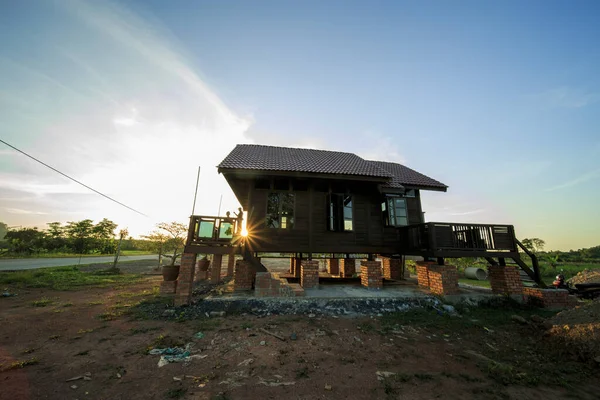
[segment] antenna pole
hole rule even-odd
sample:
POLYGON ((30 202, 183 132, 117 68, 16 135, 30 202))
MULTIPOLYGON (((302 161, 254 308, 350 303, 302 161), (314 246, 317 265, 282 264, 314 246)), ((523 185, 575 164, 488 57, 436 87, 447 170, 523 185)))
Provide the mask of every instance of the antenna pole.
POLYGON ((222 203, 222 199, 223 195, 221 193, 220 198, 218 210, 218 212, 217 216, 221 217, 220 216, 221 207, 222 203))
POLYGON ((198 187, 199 180, 201 168, 199 165, 198 169, 196 185, 194 197, 194 199, 192 211, 192 215, 194 215, 196 202, 198 187))

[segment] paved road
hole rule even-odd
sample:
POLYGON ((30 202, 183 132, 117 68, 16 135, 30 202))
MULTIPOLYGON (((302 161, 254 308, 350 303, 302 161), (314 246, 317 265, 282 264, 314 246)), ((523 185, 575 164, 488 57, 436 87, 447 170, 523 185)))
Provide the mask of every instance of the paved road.
MULTIPOLYGON (((79 257, 57 258, 40 258, 18 259, 12 259, 0 260, 0 271, 7 270, 20 270, 40 268, 71 265, 86 264, 111 262, 114 260, 114 256, 100 256, 96 257, 82 257, 80 262, 79 257)), ((139 255, 135 256, 120 256, 118 261, 130 261, 151 259, 156 260, 158 256, 154 255, 139 255)))

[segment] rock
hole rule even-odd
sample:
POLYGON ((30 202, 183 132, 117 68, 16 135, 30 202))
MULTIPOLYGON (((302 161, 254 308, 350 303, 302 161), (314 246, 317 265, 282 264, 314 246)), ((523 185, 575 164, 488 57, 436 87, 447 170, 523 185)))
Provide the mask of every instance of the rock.
POLYGON ((71 385, 71 387, 70 385, 71 389, 76 389, 79 387, 76 385, 71 385))
POLYGON ((456 312, 456 309, 452 305, 444 304, 443 303, 442 307, 445 311, 452 314, 456 312))
POLYGON ((315 314, 311 313, 307 315, 309 316, 307 317, 311 318, 315 318, 317 316, 315 314))
POLYGON ((250 359, 247 359, 239 363, 238 366, 247 366, 253 363, 254 361, 254 359, 252 358, 248 358, 250 359))
POLYGON ((511 318, 514 321, 524 325, 527 325, 528 323, 526 319, 518 315, 512 315, 511 318))
POLYGON ((594 358, 595 361, 600 364, 600 356, 598 356, 594 358))
POLYGON ((91 381, 92 379, 92 378, 88 376, 85 376, 83 377, 84 381, 91 381))
POLYGON ((209 315, 211 316, 209 317, 224 317, 226 313, 224 312, 226 311, 211 311, 209 315))
POLYGON ((90 377, 92 376, 91 372, 87 372, 84 374, 85 375, 83 376, 90 377))
POLYGON ((261 346, 265 346, 266 344, 266 340, 265 342, 264 340, 260 342, 260 344, 261 346))
POLYGON ((324 388, 326 390, 330 391, 332 390, 332 386, 328 384, 326 384, 324 388))
POLYGON ((531 321, 532 321, 539 324, 544 323, 545 319, 541 317, 538 315, 534 314, 530 316, 531 321))
POLYGON ((176 312, 176 311, 172 309, 168 309, 163 311, 162 316, 165 317, 174 316, 176 312))
POLYGON ((382 381, 392 376, 396 375, 396 373, 388 371, 376 371, 377 380, 382 381))

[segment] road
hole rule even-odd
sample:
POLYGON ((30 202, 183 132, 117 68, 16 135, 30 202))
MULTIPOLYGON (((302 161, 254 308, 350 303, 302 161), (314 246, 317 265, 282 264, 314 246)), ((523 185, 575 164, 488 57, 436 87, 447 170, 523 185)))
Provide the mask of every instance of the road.
MULTIPOLYGON (((114 260, 114 256, 99 256, 97 257, 82 257, 80 261, 79 257, 51 258, 12 259, 0 260, 0 271, 13 270, 22 270, 40 268, 72 265, 111 262, 114 260)), ((157 259, 157 255, 139 255, 135 256, 120 256, 118 261, 128 261, 157 259)))

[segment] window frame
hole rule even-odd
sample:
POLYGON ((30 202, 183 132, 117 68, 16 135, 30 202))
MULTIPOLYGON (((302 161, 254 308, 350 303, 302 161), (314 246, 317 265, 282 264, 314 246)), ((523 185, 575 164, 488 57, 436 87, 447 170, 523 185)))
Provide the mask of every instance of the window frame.
POLYGON ((266 205, 264 222, 266 229, 286 230, 290 230, 295 228, 296 205, 296 193, 289 191, 280 191, 272 190, 267 194, 266 205), (278 202, 278 209, 277 214, 279 226, 277 227, 271 226, 268 222, 269 215, 272 215, 269 212, 269 197, 272 195, 276 195, 279 197, 278 202), (292 196, 293 201, 291 215, 291 221, 286 221, 286 227, 281 227, 282 216, 289 216, 289 214, 282 214, 282 206, 283 202, 281 200, 282 195, 292 196))
POLYGON ((327 214, 327 230, 331 232, 343 232, 350 233, 354 231, 354 199, 352 194, 348 193, 328 193, 326 197, 327 205, 326 204, 327 214), (351 216, 347 217, 346 212, 349 208, 351 216), (350 220, 350 227, 348 230, 346 222, 350 220), (349 199, 349 206, 345 204, 348 197, 349 199), (335 197, 335 202, 331 199, 335 197), (332 205, 334 206, 332 210, 332 205))
POLYGON ((384 219, 384 223, 386 227, 401 227, 410 225, 407 198, 401 195, 396 195, 386 194, 382 202, 382 214, 384 219), (397 210, 404 209, 404 215, 397 215, 397 210), (398 218, 404 218, 405 224, 398 223, 398 218), (397 207, 397 202, 400 201, 403 203, 404 207, 397 207), (389 210, 393 209, 393 215, 389 210), (393 205, 392 209, 389 205, 393 205))

